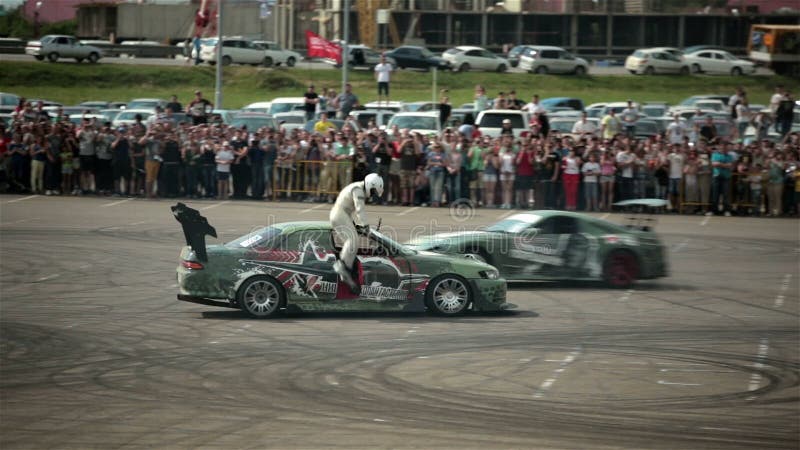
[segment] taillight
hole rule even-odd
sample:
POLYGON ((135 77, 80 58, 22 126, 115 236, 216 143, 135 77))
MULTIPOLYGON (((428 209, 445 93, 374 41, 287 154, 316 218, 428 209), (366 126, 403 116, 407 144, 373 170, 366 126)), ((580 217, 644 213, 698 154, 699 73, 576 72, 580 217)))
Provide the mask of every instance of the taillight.
POLYGON ((204 269, 204 267, 201 263, 193 261, 184 260, 183 259, 181 263, 184 268, 185 268, 193 270, 200 270, 204 269))

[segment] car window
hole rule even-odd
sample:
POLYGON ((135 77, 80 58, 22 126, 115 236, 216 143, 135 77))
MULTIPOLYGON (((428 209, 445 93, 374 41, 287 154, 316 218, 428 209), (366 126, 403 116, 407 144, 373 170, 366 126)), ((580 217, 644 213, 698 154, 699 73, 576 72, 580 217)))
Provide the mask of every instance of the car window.
POLYGON ((637 58, 642 58, 646 57, 646 53, 640 50, 638 50, 634 52, 633 56, 637 58))
POLYGON ((510 119, 512 124, 512 128, 525 128, 525 124, 523 122, 523 116, 520 114, 506 114, 486 113, 482 115, 479 125, 482 128, 501 128, 504 119, 510 119))
POLYGON ((567 52, 560 52, 560 59, 567 60, 573 60, 574 58, 574 56, 567 52))
POLYGON ((699 59, 700 58, 713 58, 712 55, 712 54, 705 52, 698 54, 699 59))
POLYGON ((545 50, 541 52, 541 58, 550 59, 557 59, 558 57, 558 52, 554 50, 545 50))
POLYGON ((438 129, 438 118, 426 116, 396 116, 392 118, 391 125, 396 125, 400 128, 432 130, 438 129))
POLYGON ((67 44, 67 38, 65 37, 60 37, 56 39, 56 43, 59 44, 67 44))
POLYGON ((559 234, 572 234, 578 232, 578 222, 576 218, 564 216, 554 217, 553 229, 554 233, 559 234))
POLYGON ((331 253, 333 250, 331 242, 331 234, 328 230, 318 229, 296 231, 288 234, 285 234, 281 242, 282 250, 291 251, 301 251, 308 250, 307 245, 311 242, 317 250, 324 250, 331 253))
POLYGON ((272 247, 272 244, 276 244, 275 237, 280 235, 280 230, 275 227, 265 227, 242 236, 232 241, 225 244, 226 247, 237 248, 268 248, 272 247))

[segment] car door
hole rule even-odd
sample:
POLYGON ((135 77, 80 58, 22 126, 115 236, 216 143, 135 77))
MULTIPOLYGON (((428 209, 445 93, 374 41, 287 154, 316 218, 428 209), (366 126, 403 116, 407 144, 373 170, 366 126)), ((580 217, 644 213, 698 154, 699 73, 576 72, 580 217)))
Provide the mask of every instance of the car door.
POLYGON ((543 219, 535 224, 516 234, 511 252, 512 262, 521 270, 521 274, 527 278, 543 278, 547 279, 568 278, 581 278, 588 274, 587 263, 591 245, 591 239, 586 234, 581 232, 580 220, 576 217, 564 215, 554 215, 543 219))
POLYGON ((462 53, 462 57, 463 61, 467 63, 474 69, 481 70, 485 70, 485 62, 481 55, 480 50, 474 49, 462 53))
POLYGON ((58 37, 52 40, 52 50, 49 50, 49 52, 54 52, 58 53, 62 57, 71 57, 70 48, 68 44, 68 37, 58 37))
POLYGON ((560 73, 560 67, 558 51, 554 50, 543 50, 540 54, 539 61, 541 66, 545 66, 549 73, 560 73))
POLYGON ((559 73, 570 73, 574 71, 576 62, 575 57, 567 51, 559 51, 559 73))
POLYGON ((338 285, 338 276, 333 269, 333 264, 336 259, 336 253, 329 229, 305 229, 282 235, 279 244, 274 248, 264 253, 263 265, 271 269, 271 273, 284 286, 289 302, 298 304, 302 307, 322 301, 332 300, 336 298, 338 285))

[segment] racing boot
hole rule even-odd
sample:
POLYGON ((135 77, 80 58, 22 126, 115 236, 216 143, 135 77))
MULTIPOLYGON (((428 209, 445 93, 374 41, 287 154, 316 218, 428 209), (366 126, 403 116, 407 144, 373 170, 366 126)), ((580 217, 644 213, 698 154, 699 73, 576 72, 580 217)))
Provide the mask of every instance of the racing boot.
POLYGON ((360 295, 361 290, 359 285, 354 279, 349 271, 341 260, 337 260, 333 265, 333 269, 339 276, 342 281, 347 284, 351 291, 355 295, 360 295))

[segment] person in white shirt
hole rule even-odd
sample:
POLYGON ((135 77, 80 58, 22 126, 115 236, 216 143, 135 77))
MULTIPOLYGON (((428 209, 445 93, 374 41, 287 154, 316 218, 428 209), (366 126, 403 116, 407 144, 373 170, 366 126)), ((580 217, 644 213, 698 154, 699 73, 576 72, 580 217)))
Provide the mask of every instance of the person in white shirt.
POLYGON ((746 98, 734 106, 736 113, 736 119, 735 119, 737 127, 740 142, 744 143, 745 134, 751 120, 751 115, 749 110, 749 106, 746 98))
POLYGON ((596 154, 592 151, 588 157, 588 161, 584 163, 581 168, 583 179, 586 211, 598 211, 598 177, 601 173, 601 169, 600 165, 597 161, 596 154))
POLYGON ((528 103, 521 109, 526 111, 532 115, 537 113, 541 114, 546 112, 545 108, 539 104, 539 97, 536 93, 532 98, 531 102, 528 103))
POLYGON ((635 137, 635 122, 639 119, 639 114, 638 110, 634 105, 632 100, 627 100, 627 107, 621 112, 621 116, 626 134, 630 137, 635 137))
POLYGON ((680 120, 680 116, 678 114, 674 114, 674 119, 668 126, 666 132, 668 138, 669 144, 682 144, 687 134, 687 130, 685 124, 680 120))
POLYGON ((380 104, 382 98, 382 94, 386 96, 387 106, 389 101, 389 89, 390 75, 393 70, 392 65, 386 61, 385 55, 382 54, 380 58, 380 63, 376 65, 374 69, 376 80, 378 84, 378 103, 380 104))
POLYGON ((574 134, 582 135, 587 134, 595 135, 597 131, 597 127, 594 122, 588 120, 586 111, 581 113, 581 119, 579 120, 573 125, 572 132, 574 134))
POLYGON ((677 144, 671 145, 671 150, 667 157, 669 164, 669 179, 668 192, 671 208, 674 211, 678 205, 680 185, 682 180, 684 169, 685 156, 682 151, 681 147, 677 144))
POLYGON ((783 85, 777 85, 775 91, 770 100, 770 109, 773 119, 777 112, 778 107, 782 99, 783 99, 784 93, 783 85))

